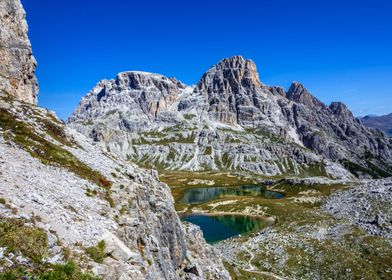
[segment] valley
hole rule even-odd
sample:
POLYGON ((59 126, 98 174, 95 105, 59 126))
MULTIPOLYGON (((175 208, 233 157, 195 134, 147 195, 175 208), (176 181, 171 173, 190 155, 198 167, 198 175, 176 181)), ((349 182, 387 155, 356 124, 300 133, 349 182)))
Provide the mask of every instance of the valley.
MULTIPOLYGON (((161 175, 160 179, 168 183, 176 201, 176 209, 180 216, 184 216, 186 221, 199 225, 203 231, 207 241, 213 244, 223 255, 225 266, 231 273, 232 279, 323 279, 332 275, 339 279, 355 279, 359 277, 366 279, 388 279, 392 274, 392 243, 381 236, 373 236, 347 217, 331 215, 326 209, 329 202, 334 195, 357 189, 358 182, 346 182, 322 184, 293 184, 284 181, 266 184, 254 179, 237 177, 233 175, 222 174, 188 173, 188 180, 185 172, 161 175), (262 186, 262 192, 254 190, 254 186, 262 186), (250 190, 241 186, 253 184, 250 190), (266 190, 272 193, 268 196, 265 195, 266 190)), ((379 207, 392 207, 390 197, 386 197, 379 207)), ((379 211, 375 208, 376 213, 383 213, 390 217, 389 210, 379 211)), ((390 224, 386 221, 386 232, 390 232, 390 224)), ((392 185, 389 180, 384 185, 392 185)), ((377 207, 376 203, 370 207, 377 207)))
MULTIPOLYGON (((334 102, 327 106, 310 94, 302 84, 294 81, 287 91, 281 87, 267 86, 261 82, 254 62, 239 56, 224 59, 206 71, 196 85, 188 86, 175 79, 156 74, 136 71, 118 73, 115 79, 102 81, 86 95, 68 121, 69 126, 104 146, 110 152, 147 170, 157 169, 159 179, 170 187, 176 211, 185 224, 193 223, 201 227, 205 239, 221 253, 224 264, 233 279, 387 279, 392 276, 390 269, 392 253, 390 239, 382 237, 391 227, 389 207, 391 207, 390 188, 385 188, 388 199, 372 198, 369 208, 381 205, 375 212, 383 223, 370 231, 361 225, 363 210, 351 214, 342 202, 328 209, 331 198, 347 199, 345 193, 371 183, 383 185, 382 178, 392 176, 392 140, 380 131, 366 128, 343 103, 334 102)), ((372 224, 376 218, 372 216, 365 224, 372 224)))

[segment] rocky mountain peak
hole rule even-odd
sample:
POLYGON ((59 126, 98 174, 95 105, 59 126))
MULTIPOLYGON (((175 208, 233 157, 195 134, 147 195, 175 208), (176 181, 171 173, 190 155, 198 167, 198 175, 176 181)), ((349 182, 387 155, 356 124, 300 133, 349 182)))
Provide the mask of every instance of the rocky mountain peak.
POLYGON ((168 78, 162 75, 153 73, 138 71, 128 71, 126 72, 122 72, 117 75, 115 82, 117 86, 125 87, 138 90, 144 89, 147 87, 156 87, 162 90, 165 89, 168 91, 180 88, 184 88, 187 86, 182 83, 174 78, 168 78))
POLYGON ((137 116, 141 116, 145 119, 155 118, 160 112, 168 109, 173 103, 177 101, 178 96, 187 86, 174 78, 168 78, 162 75, 153 73, 138 71, 128 71, 119 73, 114 79, 100 81, 81 101, 78 108, 69 119, 69 121, 77 119, 86 119, 104 115, 117 109, 121 111, 133 112, 137 116))
POLYGON ((316 98, 305 88, 303 84, 297 82, 293 82, 290 87, 286 95, 287 98, 291 100, 296 102, 301 103, 309 107, 325 107, 323 103, 316 98))
POLYGON ((243 87, 252 88, 259 87, 261 84, 255 63, 251 60, 245 59, 241 56, 234 56, 222 60, 215 65, 210 68, 202 77, 197 86, 198 90, 206 90, 209 92, 218 90, 230 90, 230 92, 235 91, 239 87, 243 87))
POLYGON ((261 84, 254 61, 244 59, 242 56, 235 56, 233 57, 224 59, 213 66, 204 74, 197 85, 195 90, 203 93, 209 105, 209 111, 212 116, 221 122, 229 124, 239 123, 245 115, 253 114, 248 110, 253 108, 258 101, 257 94, 261 92, 261 84))
POLYGON ((25 12, 19 0, 1 0, 0 3, 0 91, 3 91, 13 96, 17 99, 25 102, 35 104, 37 103, 38 83, 35 75, 36 61, 32 54, 31 45, 27 35, 28 29, 25 12))
POLYGON ((329 107, 332 112, 334 115, 343 117, 347 119, 350 119, 354 118, 354 117, 352 113, 344 103, 340 102, 332 102, 329 107))

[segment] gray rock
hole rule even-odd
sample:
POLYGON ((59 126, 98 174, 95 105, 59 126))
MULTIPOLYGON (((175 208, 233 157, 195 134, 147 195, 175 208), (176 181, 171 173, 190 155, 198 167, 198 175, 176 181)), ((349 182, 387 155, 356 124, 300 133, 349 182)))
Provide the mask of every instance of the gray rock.
POLYGON ((25 18, 25 12, 19 0, 2 0, 0 3, 0 91, 6 92, 18 99, 25 102, 35 104, 37 103, 38 83, 35 75, 36 61, 32 54, 31 45, 27 35, 28 28, 25 18))
POLYGON ((392 239, 392 178, 380 180, 371 180, 365 181, 361 184, 345 191, 338 192, 332 195, 323 206, 323 209, 329 213, 339 218, 343 218, 367 231, 370 235, 382 236, 390 240, 392 239))

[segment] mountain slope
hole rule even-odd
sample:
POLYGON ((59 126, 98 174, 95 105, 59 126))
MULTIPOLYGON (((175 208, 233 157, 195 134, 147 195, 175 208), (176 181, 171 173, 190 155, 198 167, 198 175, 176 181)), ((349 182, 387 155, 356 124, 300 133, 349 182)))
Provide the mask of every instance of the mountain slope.
POLYGON ((383 131, 387 134, 391 136, 392 136, 392 114, 387 114, 389 115, 379 116, 366 116, 362 118, 361 119, 362 123, 367 127, 371 128, 375 128, 379 129, 383 131))
MULTIPOLYGON (((2 185, 0 197, 5 204, 0 204, 0 215, 3 220, 18 220, 43 230, 49 241, 49 245, 44 246, 47 257, 49 262, 60 263, 72 260, 82 268, 91 270, 96 274, 107 279, 180 279, 190 277, 189 272, 196 279, 204 279, 208 276, 214 279, 227 278, 219 256, 202 238, 198 228, 189 224, 182 225, 174 209, 172 196, 167 185, 159 182, 155 173, 141 170, 109 154, 102 152, 99 146, 94 146, 83 136, 72 130, 68 129, 49 111, 14 100, 9 96, 1 95, 0 101, 0 178, 2 185), (94 248, 103 240, 105 245, 104 254, 101 260, 96 260, 86 248, 94 248), (58 240, 54 244, 51 240, 58 240)), ((36 263, 26 255, 22 255, 29 266, 36 267, 36 263)), ((22 264, 15 259, 12 265, 18 266, 22 264)), ((0 240, 0 247, 9 244, 0 240)))
POLYGON ((294 83, 286 93, 284 88, 267 86, 261 82, 254 63, 239 56, 235 56, 221 61, 209 69, 195 86, 187 86, 174 79, 155 74, 140 72, 121 72, 115 79, 102 81, 89 93, 83 99, 69 120, 70 126, 95 140, 104 142, 109 150, 118 154, 124 159, 132 160, 144 166, 160 169, 204 171, 237 171, 269 176, 325 176, 337 178, 350 176, 343 166, 357 176, 372 177, 382 177, 392 174, 391 141, 380 133, 366 128, 351 113, 344 104, 337 102, 333 103, 328 107, 314 97, 300 83, 294 83))

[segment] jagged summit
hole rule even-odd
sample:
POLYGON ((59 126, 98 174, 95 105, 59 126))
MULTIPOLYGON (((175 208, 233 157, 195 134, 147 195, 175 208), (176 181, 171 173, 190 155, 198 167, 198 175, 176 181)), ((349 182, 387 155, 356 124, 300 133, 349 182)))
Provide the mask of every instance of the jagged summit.
POLYGON ((140 71, 125 71, 127 72, 122 72, 117 75, 115 80, 115 84, 118 85, 128 86, 132 89, 140 89, 144 87, 151 87, 149 86, 161 88, 165 87, 169 90, 171 86, 182 88, 184 88, 187 86, 175 78, 169 78, 165 76, 160 74, 140 71))
POLYGON ((179 94, 186 89, 186 85, 174 78, 168 78, 160 74, 137 71, 126 71, 118 74, 115 79, 100 81, 81 101, 78 108, 68 120, 72 121, 83 118, 86 119, 99 116, 117 110, 126 111, 145 120, 155 118, 159 112, 167 110, 177 99, 179 94))
POLYGON ((349 109, 344 103, 340 102, 332 102, 329 107, 329 108, 333 113, 335 115, 341 116, 347 118, 354 118, 352 113, 349 109))
POLYGON ((219 62, 208 70, 202 77, 196 87, 196 91, 202 92, 206 97, 209 106, 208 110, 213 117, 219 121, 227 124, 244 123, 249 120, 248 116, 253 114, 258 110, 254 108, 261 104, 261 97, 262 85, 254 62, 250 60, 246 60, 241 56, 235 56, 233 57, 224 59, 219 62))
POLYGON ((294 81, 287 92, 286 97, 289 99, 302 104, 313 107, 324 107, 324 104, 311 94, 309 92, 304 86, 304 85, 298 82, 294 81))
POLYGON ((215 89, 215 90, 223 84, 225 90, 239 86, 252 87, 254 88, 261 85, 261 84, 255 63, 251 60, 245 59, 241 56, 235 56, 223 59, 215 65, 210 68, 202 77, 200 81, 198 82, 197 87, 200 90, 205 90, 210 91, 215 89))

